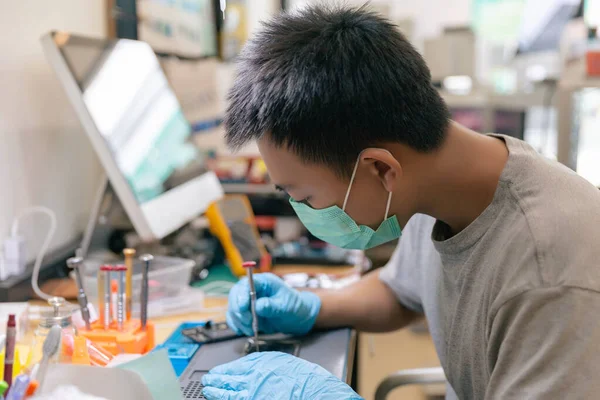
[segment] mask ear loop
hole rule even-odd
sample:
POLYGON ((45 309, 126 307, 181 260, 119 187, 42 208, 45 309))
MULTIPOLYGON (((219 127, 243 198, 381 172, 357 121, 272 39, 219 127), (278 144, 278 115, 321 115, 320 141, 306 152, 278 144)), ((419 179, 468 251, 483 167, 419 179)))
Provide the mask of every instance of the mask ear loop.
MULTIPOLYGON (((360 153, 359 156, 355 164, 351 177, 348 189, 347 190, 343 204, 342 211, 345 211, 351 188, 356 174, 360 159, 360 153)), ((388 209, 389 207, 389 201, 388 203, 388 209)))
POLYGON ((385 214, 384 221, 388 219, 388 216, 391 203, 392 196, 392 192, 390 190, 389 194, 386 209, 385 214))

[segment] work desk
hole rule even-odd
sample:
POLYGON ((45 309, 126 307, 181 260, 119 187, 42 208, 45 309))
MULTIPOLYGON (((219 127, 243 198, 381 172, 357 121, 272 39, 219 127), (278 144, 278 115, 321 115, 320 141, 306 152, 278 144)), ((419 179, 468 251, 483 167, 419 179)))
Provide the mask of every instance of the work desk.
MULTIPOLYGON (((213 298, 207 297, 204 302, 204 308, 202 311, 167 317, 159 318, 154 320, 156 328, 156 343, 162 343, 182 321, 198 321, 207 319, 211 319, 215 321, 224 321, 227 307, 227 298, 213 298)), ((346 266, 326 266, 304 265, 285 265, 274 268, 273 272, 280 274, 304 272, 302 273, 317 274, 322 273, 335 275, 348 273, 352 271, 354 267, 346 266)))
MULTIPOLYGON (((356 359, 356 335, 354 331, 347 329, 343 332, 336 332, 317 334, 307 342, 311 343, 307 348, 307 358, 322 365, 328 362, 329 358, 341 360, 334 369, 336 375, 350 384, 356 369, 355 365, 356 359), (328 358, 327 351, 335 351, 334 355, 328 358), (336 346, 327 343, 333 340, 336 346), (324 348, 320 350, 321 342, 324 348)), ((206 297, 201 311, 153 319, 155 327, 155 341, 157 345, 164 342, 182 322, 191 321, 201 321, 210 319, 214 321, 224 321, 227 308, 227 298, 223 297, 216 298, 206 297)), ((276 268, 272 271, 278 274, 295 273, 300 272, 314 274, 344 275, 352 272, 354 268, 346 266, 339 267, 329 266, 284 265, 276 268)), ((37 305, 42 305, 42 301, 33 301, 37 305)), ((64 284, 73 285, 75 284, 71 281, 64 284)), ((302 350, 299 356, 302 357, 302 350)))
MULTIPOLYGON (((355 331, 349 329, 342 329, 333 331, 314 333, 300 339, 301 343, 299 356, 320 365, 339 378, 351 385, 355 368, 357 339, 355 331)), ((243 355, 242 349, 246 339, 239 338, 231 341, 202 346, 189 364, 195 366, 187 369, 180 378, 182 389, 186 387, 194 387, 200 384, 199 376, 194 371, 206 371, 217 365, 231 361, 243 355)), ((191 313, 165 318, 155 319, 156 335, 156 343, 162 343, 182 321, 199 321, 209 319, 220 321, 225 319, 227 300, 223 298, 206 298, 203 312, 191 313)), ((341 275, 352 271, 351 267, 288 266, 287 266, 274 269, 274 273, 291 273, 302 272, 312 274, 323 273, 341 275)))

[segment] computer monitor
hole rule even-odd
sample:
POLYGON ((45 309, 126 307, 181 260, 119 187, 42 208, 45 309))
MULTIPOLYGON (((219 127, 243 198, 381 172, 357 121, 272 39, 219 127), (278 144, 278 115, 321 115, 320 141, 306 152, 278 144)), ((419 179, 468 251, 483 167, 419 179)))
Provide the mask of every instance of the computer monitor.
POLYGON ((143 42, 125 39, 116 40, 94 39, 61 32, 52 32, 42 37, 42 43, 48 60, 53 67, 69 98, 102 164, 110 182, 137 232, 143 240, 161 239, 205 211, 208 205, 223 196, 223 190, 215 174, 205 169, 198 148, 190 141, 191 129, 151 47, 143 42))

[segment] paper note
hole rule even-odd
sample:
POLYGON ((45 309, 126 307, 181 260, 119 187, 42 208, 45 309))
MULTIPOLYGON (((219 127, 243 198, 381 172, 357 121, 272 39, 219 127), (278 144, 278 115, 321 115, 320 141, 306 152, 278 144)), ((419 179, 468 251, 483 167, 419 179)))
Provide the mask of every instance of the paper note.
POLYGON ((162 400, 166 399, 173 400, 183 400, 179 383, 177 377, 169 359, 167 351, 165 349, 149 353, 135 360, 115 367, 128 370, 138 373, 152 394, 154 400, 162 400))
POLYGON ((45 395, 52 394, 57 387, 66 386, 74 386, 81 392, 98 397, 113 400, 154 399, 149 389, 140 374, 134 371, 115 368, 108 368, 82 365, 64 364, 50 364, 48 370, 46 377, 35 394, 40 395, 45 395))

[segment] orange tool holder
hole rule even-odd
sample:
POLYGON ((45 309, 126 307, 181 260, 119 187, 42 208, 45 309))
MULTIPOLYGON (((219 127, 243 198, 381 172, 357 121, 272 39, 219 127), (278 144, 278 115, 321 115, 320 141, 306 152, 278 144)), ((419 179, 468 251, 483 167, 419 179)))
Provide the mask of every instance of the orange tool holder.
POLYGON ((125 271, 124 275, 119 275, 118 279, 123 279, 127 274, 127 282, 121 282, 127 284, 128 288, 123 288, 131 293, 131 282, 134 250, 127 249, 125 252, 126 264, 117 266, 105 265, 101 266, 98 275, 98 293, 100 318, 91 325, 91 330, 83 329, 78 333, 114 355, 125 353, 136 354, 144 354, 152 350, 155 345, 155 325, 149 320, 143 329, 141 320, 131 318, 131 299, 131 295, 127 293, 123 307, 127 308, 123 314, 123 324, 121 328, 117 319, 113 318, 118 311, 112 311, 113 296, 120 286, 117 281, 112 279, 112 273, 125 271), (105 314, 108 315, 107 326, 104 320, 105 314), (104 296, 110 292, 110 301, 104 296))
POLYGON ((105 330, 102 321, 97 321, 93 323, 90 330, 82 329, 79 333, 102 347, 113 354, 116 355, 124 353, 141 354, 145 354, 154 348, 155 344, 155 328, 153 322, 148 319, 146 329, 142 331, 140 319, 132 319, 124 322, 123 330, 118 330, 116 321, 113 321, 109 330, 105 330))

